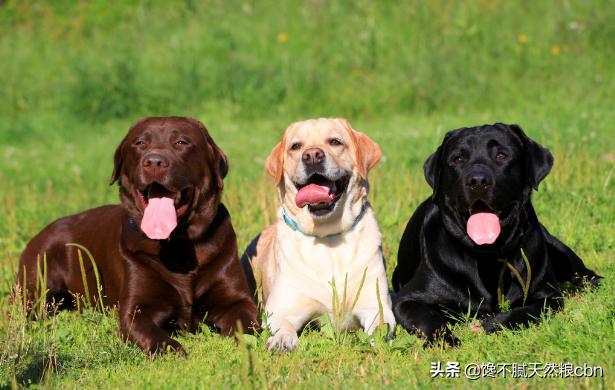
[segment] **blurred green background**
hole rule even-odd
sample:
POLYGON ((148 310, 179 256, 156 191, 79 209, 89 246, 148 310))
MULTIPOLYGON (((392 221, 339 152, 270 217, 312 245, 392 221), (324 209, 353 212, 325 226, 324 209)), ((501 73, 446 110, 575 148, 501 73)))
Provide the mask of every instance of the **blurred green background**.
POLYGON ((0 7, 0 109, 2 142, 21 142, 39 133, 39 120, 50 123, 43 133, 69 134, 74 128, 59 123, 79 121, 79 131, 87 131, 90 125, 116 119, 134 120, 143 115, 218 113, 222 111, 231 118, 283 118, 282 124, 292 119, 315 116, 378 117, 394 114, 460 113, 523 104, 541 105, 556 97, 563 109, 612 97, 615 29, 614 1, 323 1, 81 1, 66 0, 49 2, 31 1, 7 1, 0 7))

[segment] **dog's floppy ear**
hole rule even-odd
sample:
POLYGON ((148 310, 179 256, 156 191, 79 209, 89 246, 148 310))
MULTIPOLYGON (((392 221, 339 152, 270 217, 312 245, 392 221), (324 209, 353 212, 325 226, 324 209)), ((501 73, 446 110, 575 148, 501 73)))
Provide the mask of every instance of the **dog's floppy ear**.
POLYGON ((537 190, 539 184, 550 172, 553 165, 554 159, 550 151, 528 137, 522 129, 517 125, 512 124, 508 127, 522 140, 525 164, 525 168, 528 184, 535 190, 537 190))
POLYGON ((140 124, 149 119, 148 117, 144 117, 139 119, 136 123, 132 125, 120 143, 117 147, 114 154, 114 167, 109 183, 111 185, 118 181, 121 175, 121 171, 124 162, 123 151, 124 146, 132 130, 140 124))
POLYGON ((425 179, 433 190, 432 196, 435 200, 439 184, 440 173, 441 169, 441 161, 442 145, 437 148, 437 151, 431 154, 425 162, 423 167, 425 179))
POLYGON ((228 159, 220 147, 215 143, 213 139, 209 134, 207 129, 202 123, 197 121, 199 124, 207 142, 209 148, 213 157, 213 171, 215 172, 216 180, 219 189, 223 189, 224 185, 223 179, 226 177, 229 168, 228 163, 228 159))
POLYGON ((121 169, 123 165, 123 161, 122 150, 125 139, 118 145, 118 146, 115 151, 114 156, 114 167, 109 183, 109 185, 113 185, 117 180, 119 180, 121 173, 121 169))
POLYGON ((378 163, 381 158, 382 154, 380 146, 366 135, 363 133, 353 129, 348 121, 344 119, 339 119, 339 121, 348 131, 355 149, 355 156, 359 172, 362 177, 366 179, 369 171, 378 163))
POLYGON ((286 131, 281 141, 273 147, 273 148, 266 160, 265 165, 267 171, 274 179, 277 186, 282 180, 284 171, 283 167, 284 159, 284 152, 286 140, 286 131))
POLYGON ((225 155, 221 149, 218 149, 219 153, 219 163, 218 161, 219 172, 222 179, 223 179, 227 176, 229 168, 227 155, 225 155))
POLYGON ((378 163, 381 158, 381 149, 379 145, 364 134, 353 129, 356 141, 357 159, 359 166, 359 172, 363 178, 367 178, 367 173, 378 163))
POLYGON ((211 137, 207 137, 210 142, 210 147, 212 148, 214 156, 214 162, 216 170, 216 177, 218 186, 221 190, 224 186, 223 180, 226 176, 229 168, 228 163, 228 158, 224 153, 215 143, 211 137))
POLYGON ((225 178, 228 172, 228 160, 221 148, 217 146, 204 124, 197 119, 188 117, 187 120, 198 127, 201 131, 209 148, 212 158, 213 164, 210 168, 215 175, 216 183, 219 189, 223 189, 224 185, 223 179, 225 178))
POLYGON ((442 161, 444 157, 442 156, 445 145, 450 138, 457 130, 449 131, 449 132, 445 135, 441 144, 433 154, 431 154, 425 162, 423 167, 425 179, 433 190, 432 197, 434 200, 438 191, 443 161, 442 161))

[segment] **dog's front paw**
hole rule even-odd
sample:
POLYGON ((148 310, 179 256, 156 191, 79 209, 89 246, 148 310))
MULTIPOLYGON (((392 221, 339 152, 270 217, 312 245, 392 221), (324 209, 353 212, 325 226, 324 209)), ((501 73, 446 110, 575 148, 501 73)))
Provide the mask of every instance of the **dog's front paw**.
POLYGON ((168 352, 176 353, 180 356, 187 356, 187 353, 181 344, 175 340, 168 338, 168 339, 157 341, 159 342, 152 342, 148 348, 147 347, 148 352, 152 355, 159 355, 164 354, 168 352))
POLYGON ((293 350, 297 348, 298 344, 298 337, 296 333, 292 332, 285 332, 280 330, 275 334, 268 339, 267 343, 267 347, 268 351, 273 352, 281 353, 293 350))
POLYGON ((499 314, 503 313, 499 313, 498 315, 497 315, 491 316, 482 321, 482 325, 486 333, 489 334, 497 332, 503 329, 504 327, 501 320, 501 316, 499 314))
POLYGON ((447 325, 442 327, 434 330, 430 333, 426 335, 427 341, 423 345, 424 348, 432 347, 436 345, 446 345, 450 347, 458 347, 460 344, 460 340, 454 336, 451 330, 447 325))

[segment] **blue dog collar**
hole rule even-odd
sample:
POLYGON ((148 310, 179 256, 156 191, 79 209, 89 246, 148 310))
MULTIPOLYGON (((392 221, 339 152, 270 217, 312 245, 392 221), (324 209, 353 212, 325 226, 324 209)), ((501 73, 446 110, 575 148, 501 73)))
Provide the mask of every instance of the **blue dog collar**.
MULTIPOLYGON (((303 235, 310 237, 321 238, 328 238, 340 235, 345 232, 342 232, 331 234, 323 237, 303 232, 299 227, 297 222, 290 217, 282 206, 282 215, 283 219, 287 226, 303 235)), ((355 219, 350 229, 348 230, 353 230, 365 214, 367 207, 367 201, 365 201, 362 206, 360 212, 355 219)))

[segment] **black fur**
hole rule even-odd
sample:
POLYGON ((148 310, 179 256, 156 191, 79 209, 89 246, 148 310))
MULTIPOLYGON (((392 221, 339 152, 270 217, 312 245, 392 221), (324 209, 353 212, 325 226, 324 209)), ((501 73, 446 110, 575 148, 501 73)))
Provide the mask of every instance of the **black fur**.
POLYGON ((242 256, 240 260, 243 269, 247 279, 249 288, 255 300, 256 300, 256 293, 257 287, 255 278, 251 264, 250 259, 254 258, 257 254, 257 246, 260 235, 259 233, 252 241, 248 246, 242 256))
POLYGON ((550 171, 554 159, 549 151, 527 137, 519 126, 499 124, 460 129, 447 133, 442 144, 426 162, 424 168, 427 181, 433 189, 433 195, 422 203, 411 218, 401 240, 398 255, 398 264, 393 275, 393 288, 398 294, 394 303, 394 313, 399 325, 432 341, 441 333, 451 343, 455 342, 447 331, 447 324, 457 321, 468 312, 479 317, 485 330, 489 333, 505 327, 511 328, 538 320, 545 307, 555 310, 562 308, 561 285, 568 281, 580 285, 584 279, 596 285, 600 277, 586 267, 574 252, 547 231, 538 220, 531 202, 531 193, 550 171), (470 212, 477 204, 486 206, 500 215, 501 233, 493 244, 476 245, 467 234, 465 225, 470 212), (529 261, 531 273, 528 296, 525 300, 522 287, 505 261, 519 271, 525 283, 529 275, 522 254, 522 249, 529 261), (468 178, 473 175, 484 177, 486 185, 480 187, 472 187, 468 178), (498 286, 507 304, 501 306, 498 297, 498 286))

